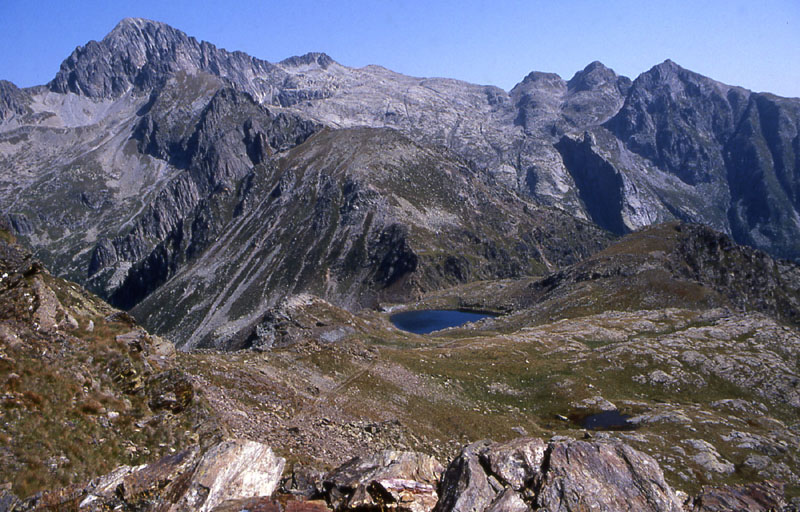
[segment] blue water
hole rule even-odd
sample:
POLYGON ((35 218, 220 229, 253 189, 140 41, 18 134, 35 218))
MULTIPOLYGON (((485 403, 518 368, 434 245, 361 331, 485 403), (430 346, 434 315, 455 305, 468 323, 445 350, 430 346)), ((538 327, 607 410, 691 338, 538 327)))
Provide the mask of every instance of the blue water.
POLYGON ((592 430, 634 430, 636 425, 628 421, 629 415, 622 414, 616 410, 610 410, 586 416, 581 423, 584 428, 592 430))
POLYGON ((491 314, 453 310, 419 310, 399 313, 391 316, 390 321, 399 329, 418 334, 425 334, 450 327, 460 326, 465 323, 475 321, 484 318, 496 316, 491 314))

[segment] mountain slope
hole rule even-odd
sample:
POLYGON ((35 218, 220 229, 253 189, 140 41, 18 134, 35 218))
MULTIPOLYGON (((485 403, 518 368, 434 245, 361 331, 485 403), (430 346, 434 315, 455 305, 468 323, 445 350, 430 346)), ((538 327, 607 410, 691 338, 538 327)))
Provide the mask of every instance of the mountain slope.
POLYGON ((800 325, 800 268, 795 264, 771 258, 763 252, 735 244, 730 238, 703 226, 667 223, 646 228, 627 236, 608 248, 579 263, 532 284, 518 302, 528 305, 542 317, 571 316, 575 314, 600 313, 609 310, 654 309, 666 307, 697 308, 727 307, 739 311, 758 311, 791 325, 800 325))
MULTIPOLYGON (((223 87, 215 76, 178 74, 148 97, 125 96, 108 106, 113 113, 90 125, 67 130, 39 125, 14 131, 7 138, 12 148, 2 159, 8 170, 4 177, 4 204, 14 212, 8 215, 16 231, 24 235, 49 267, 58 268, 61 275, 88 284, 93 290, 107 297, 122 283, 130 266, 148 256, 161 241, 185 231, 184 226, 196 225, 206 205, 226 202, 227 194, 258 162, 271 158, 272 154, 298 143, 319 128, 311 122, 283 113, 274 113, 255 103, 249 95, 223 87)), ((202 237, 213 234, 213 226, 186 239, 196 253, 202 245, 202 237)), ((152 286, 159 284, 159 276, 154 276, 152 286)))
POLYGON ((26 496, 45 489, 79 482, 127 463, 138 464, 201 441, 206 442, 221 432, 219 423, 194 387, 188 375, 180 371, 174 346, 167 340, 148 334, 125 313, 115 309, 77 285, 51 276, 30 254, 16 244, 5 226, 0 225, 0 399, 3 422, 0 426, 0 480, 10 483, 18 495, 26 496))
MULTIPOLYGON (((235 193, 239 197, 238 212, 206 251, 133 309, 134 314, 186 346, 240 347, 262 315, 282 297, 306 291, 352 309, 373 305, 379 300, 405 300, 427 290, 478 279, 527 275, 579 260, 606 243, 607 237, 589 224, 557 211, 536 206, 497 190, 487 178, 444 150, 416 144, 392 130, 349 129, 323 131, 285 154, 273 165, 257 166, 235 193), (187 314, 174 315, 173 307, 187 314)), ((151 259, 128 273, 144 285, 158 272, 161 259, 151 259)), ((114 297, 129 291, 129 278, 114 297)), ((218 211, 208 218, 225 218, 218 211)))

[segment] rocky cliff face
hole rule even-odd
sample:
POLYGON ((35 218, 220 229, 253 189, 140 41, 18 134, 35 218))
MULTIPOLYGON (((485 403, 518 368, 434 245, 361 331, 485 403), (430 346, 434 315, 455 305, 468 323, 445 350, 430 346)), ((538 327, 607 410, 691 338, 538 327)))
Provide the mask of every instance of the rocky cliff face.
POLYGON ((640 76, 633 84, 619 113, 605 124, 629 149, 696 190, 705 190, 714 209, 699 217, 686 209, 691 206, 666 196, 662 201, 668 209, 680 211, 683 219, 705 222, 732 234, 737 241, 764 249, 779 257, 797 258, 796 196, 797 172, 798 102, 765 94, 755 94, 739 88, 724 85, 681 68, 671 61, 666 61, 640 76))
POLYGON ((170 276, 186 259, 201 251, 229 219, 237 199, 230 194, 253 168, 270 160, 274 153, 299 144, 320 126, 284 112, 272 112, 257 104, 248 94, 224 87, 216 76, 178 74, 148 97, 127 96, 107 106, 116 112, 87 127, 67 131, 39 125, 10 137, 12 149, 5 160, 11 172, 5 184, 9 193, 17 196, 10 222, 40 251, 42 259, 61 274, 83 282, 106 297, 111 297, 124 281, 133 282, 138 278, 127 273, 133 265, 157 258, 165 259, 165 264, 155 272, 138 289, 117 293, 115 303, 130 306, 170 276), (29 173, 18 164, 53 166, 43 173, 29 173), (64 155, 54 149, 81 140, 64 155), (53 150, 39 151, 47 140, 55 142, 53 150), (213 209, 221 215, 208 216, 213 209))
POLYGON ((149 111, 141 117, 134 128, 132 136, 141 152, 168 163, 177 173, 139 215, 124 235, 100 241, 91 254, 88 271, 90 279, 100 289, 110 293, 114 303, 122 307, 130 308, 174 274, 182 264, 204 251, 208 245, 237 213, 235 209, 242 199, 234 193, 255 166, 267 164, 274 153, 301 143, 319 127, 310 122, 282 113, 274 114, 255 103, 249 95, 229 89, 219 89, 193 120, 175 119, 173 101, 161 101, 159 97, 152 99, 149 111), (133 265, 121 282, 113 281, 118 268, 133 265))
POLYGON ((632 151, 650 160, 660 168, 676 176, 689 185, 712 181, 724 167, 721 148, 734 132, 750 93, 744 90, 723 85, 684 69, 668 60, 648 71, 635 80, 629 90, 624 104, 618 113, 607 123, 607 127, 632 151))
POLYGON ((797 259, 799 232, 798 215, 798 187, 800 182, 800 106, 796 100, 789 100, 766 94, 753 94, 750 98, 738 128, 725 147, 725 156, 728 181, 730 185, 731 205, 728 214, 732 234, 740 242, 762 248, 780 257, 797 259))

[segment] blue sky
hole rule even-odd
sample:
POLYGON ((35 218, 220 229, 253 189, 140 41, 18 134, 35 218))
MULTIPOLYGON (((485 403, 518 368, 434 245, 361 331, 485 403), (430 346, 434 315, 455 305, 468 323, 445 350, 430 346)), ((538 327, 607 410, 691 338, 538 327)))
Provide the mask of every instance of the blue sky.
POLYGON ((567 79, 591 61, 598 60, 631 78, 666 59, 723 82, 787 96, 800 97, 800 0, 616 1, 612 0, 540 1, 322 1, 296 0, 288 1, 194 2, 179 0, 48 1, 0 0, 0 77, 24 87, 48 82, 75 47, 103 37, 121 18, 130 16, 161 20, 191 35, 231 50, 241 50, 272 62, 311 51, 324 51, 342 64, 357 67, 376 63, 399 72, 417 76, 445 76, 509 89, 532 70, 555 72, 567 79))

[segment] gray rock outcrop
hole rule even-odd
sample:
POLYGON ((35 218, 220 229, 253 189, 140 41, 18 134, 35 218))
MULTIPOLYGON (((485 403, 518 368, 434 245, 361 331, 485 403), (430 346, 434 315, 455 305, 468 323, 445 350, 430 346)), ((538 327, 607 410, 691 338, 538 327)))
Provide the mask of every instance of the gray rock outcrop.
POLYGON ((371 456, 354 458, 326 475, 321 491, 326 501, 298 499, 294 494, 274 495, 285 463, 266 446, 252 441, 227 441, 212 446, 203 453, 197 446, 139 467, 122 466, 86 485, 40 493, 24 501, 4 490, 0 490, 0 510, 26 511, 41 510, 120 510, 189 512, 262 510, 271 512, 380 511, 421 512, 523 512, 529 510, 560 512, 591 510, 602 511, 662 511, 666 512, 739 510, 754 511, 781 510, 788 506, 782 484, 770 481, 736 486, 704 487, 698 495, 681 504, 676 493, 666 483, 657 461, 621 442, 551 441, 547 443, 535 438, 522 438, 504 443, 483 441, 466 446, 446 470, 431 456, 412 452, 384 451, 371 456))
POLYGON ((21 116, 29 112, 28 104, 30 101, 30 95, 24 90, 19 89, 15 84, 5 80, 0 80, 0 122, 11 119, 14 116, 21 116))
POLYGON ((496 511, 521 512, 525 510, 568 511, 590 510, 607 511, 631 510, 682 511, 681 504, 673 491, 665 481, 660 466, 650 457, 621 443, 592 443, 580 441, 566 441, 545 443, 538 439, 522 438, 502 445, 484 441, 466 447, 449 466, 442 481, 442 496, 435 510, 439 512, 496 511))

